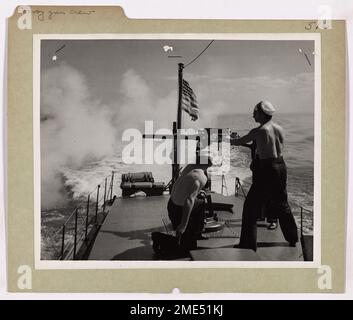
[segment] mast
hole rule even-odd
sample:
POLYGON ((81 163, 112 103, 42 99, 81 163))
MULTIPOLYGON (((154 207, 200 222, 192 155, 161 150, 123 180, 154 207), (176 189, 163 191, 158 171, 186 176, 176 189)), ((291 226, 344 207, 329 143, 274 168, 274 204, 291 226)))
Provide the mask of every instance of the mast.
POLYGON ((178 100, 177 119, 177 129, 181 129, 182 123, 182 94, 183 76, 183 71, 184 65, 183 63, 179 63, 178 66, 178 100))
POLYGON ((178 151, 180 148, 180 139, 178 139, 178 134, 179 134, 178 130, 181 129, 182 125, 182 96, 183 78, 183 74, 184 64, 179 62, 178 67, 178 96, 177 117, 177 121, 173 123, 173 137, 174 159, 172 167, 172 183, 173 185, 176 179, 177 179, 180 168, 180 164, 179 163, 180 161, 178 151))

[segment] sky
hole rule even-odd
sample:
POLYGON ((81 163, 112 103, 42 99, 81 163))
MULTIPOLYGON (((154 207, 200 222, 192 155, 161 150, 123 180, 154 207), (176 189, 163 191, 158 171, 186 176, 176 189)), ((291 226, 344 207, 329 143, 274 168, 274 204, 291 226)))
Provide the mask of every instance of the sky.
MULTIPOLYGON (((198 60, 184 70, 184 79, 188 81, 196 94, 200 107, 200 125, 211 126, 219 114, 251 113, 254 106, 259 100, 271 100, 279 113, 312 113, 314 108, 314 74, 313 57, 314 45, 313 41, 264 41, 216 40, 198 60), (299 51, 300 47, 307 53, 313 65, 311 67, 299 51)), ((51 69, 66 65, 81 74, 89 91, 90 99, 95 100, 114 109, 120 109, 127 99, 135 100, 136 105, 130 105, 135 112, 145 114, 144 109, 161 119, 168 117, 168 123, 175 118, 177 102, 177 62, 188 63, 205 48, 210 40, 47 40, 42 42, 42 74, 51 69), (53 53, 64 44, 65 48, 59 52, 57 61, 52 61, 53 53), (173 46, 173 52, 164 52, 163 45, 173 46), (183 58, 167 58, 171 55, 182 55, 183 58), (144 102, 152 105, 147 108, 144 102)), ((189 118, 184 116, 185 122, 189 118)))

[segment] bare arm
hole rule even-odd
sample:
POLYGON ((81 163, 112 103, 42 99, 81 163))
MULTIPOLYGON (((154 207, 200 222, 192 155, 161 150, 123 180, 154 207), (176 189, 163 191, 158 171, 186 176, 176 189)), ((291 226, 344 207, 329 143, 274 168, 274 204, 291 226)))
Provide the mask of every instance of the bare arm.
POLYGON ((199 192, 201 186, 200 182, 196 180, 191 186, 190 195, 186 198, 185 203, 183 207, 182 219, 180 224, 177 228, 177 232, 182 233, 184 233, 186 229, 195 201, 196 198, 199 192))
POLYGON ((237 146, 247 146, 246 144, 251 142, 256 139, 257 133, 258 135, 259 129, 257 128, 253 129, 249 132, 249 133, 244 136, 240 138, 232 138, 231 136, 231 144, 237 146))
POLYGON ((252 149, 254 148, 253 144, 244 144, 240 146, 246 147, 252 149))
POLYGON ((280 128, 279 131, 279 140, 282 145, 284 143, 285 135, 285 134, 282 128, 280 128))

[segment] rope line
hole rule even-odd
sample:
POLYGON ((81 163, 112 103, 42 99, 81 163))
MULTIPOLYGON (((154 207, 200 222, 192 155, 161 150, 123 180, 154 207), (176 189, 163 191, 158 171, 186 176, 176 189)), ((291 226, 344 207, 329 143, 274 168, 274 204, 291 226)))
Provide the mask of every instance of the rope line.
POLYGON ((206 49, 203 49, 199 55, 194 58, 194 59, 184 66, 184 69, 196 61, 209 47, 214 41, 213 39, 205 48, 206 49))

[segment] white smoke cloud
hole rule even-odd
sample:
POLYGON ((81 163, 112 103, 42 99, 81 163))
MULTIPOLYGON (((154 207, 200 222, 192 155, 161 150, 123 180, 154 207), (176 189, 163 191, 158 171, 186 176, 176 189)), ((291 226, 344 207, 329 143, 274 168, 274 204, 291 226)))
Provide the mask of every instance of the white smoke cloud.
POLYGON ((111 112, 109 108, 92 99, 83 75, 73 68, 64 64, 45 71, 42 75, 41 100, 41 142, 42 206, 46 208, 63 204, 66 199, 63 195, 63 182, 60 174, 66 167, 77 168, 92 159, 98 159, 113 153, 116 139, 114 126, 111 122, 111 112))
POLYGON ((177 102, 176 90, 163 97, 157 96, 155 92, 151 89, 146 80, 141 77, 135 70, 130 69, 123 74, 122 79, 118 89, 121 96, 118 105, 116 106, 117 116, 115 122, 120 133, 126 129, 135 128, 143 131, 145 119, 154 121, 155 130, 161 128, 172 128, 172 121, 175 120, 176 114, 176 106, 177 102))

